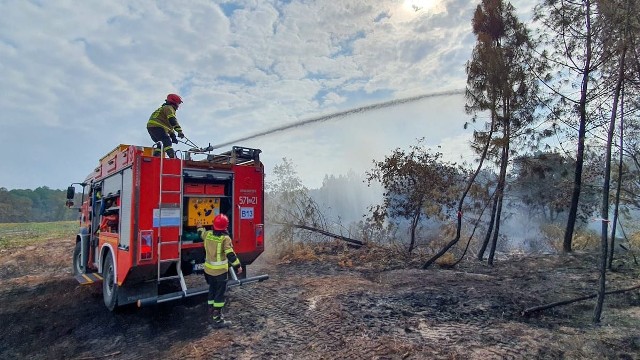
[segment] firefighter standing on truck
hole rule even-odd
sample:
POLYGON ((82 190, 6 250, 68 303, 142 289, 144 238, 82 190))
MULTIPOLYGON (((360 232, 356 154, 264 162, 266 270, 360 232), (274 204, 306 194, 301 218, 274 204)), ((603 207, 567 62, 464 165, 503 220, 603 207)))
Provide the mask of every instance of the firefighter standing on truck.
POLYGON ((229 265, 233 266, 239 275, 242 271, 241 264, 232 247, 232 240, 227 230, 229 224, 229 220, 227 216, 223 214, 218 214, 213 221, 213 231, 208 231, 201 227, 197 228, 199 233, 204 242, 206 257, 204 267, 205 276, 206 280, 209 285, 208 298, 208 310, 215 328, 228 327, 230 322, 224 320, 223 311, 225 304, 225 295, 228 277, 229 265))
MULTIPOLYGON (((185 137, 176 117, 176 111, 181 103, 183 102, 180 96, 176 94, 168 94, 165 103, 152 113, 147 124, 147 129, 154 143, 161 142, 165 151, 170 158, 175 158, 175 153, 172 147, 172 143, 177 144, 176 131, 179 138, 185 137)), ((154 147, 153 156, 162 156, 162 150, 154 147)))

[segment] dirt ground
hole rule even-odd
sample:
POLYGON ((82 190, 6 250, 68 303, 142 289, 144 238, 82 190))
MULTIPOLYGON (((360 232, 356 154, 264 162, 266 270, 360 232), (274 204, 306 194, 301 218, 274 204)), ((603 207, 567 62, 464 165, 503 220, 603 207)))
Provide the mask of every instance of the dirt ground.
MULTIPOLYGON (((268 273, 270 280, 229 290, 230 305, 226 316, 234 323, 230 328, 215 331, 208 328, 204 296, 143 308, 127 307, 112 314, 103 305, 100 285, 79 285, 71 275, 71 257, 73 246, 67 239, 19 249, 0 250, 0 359, 61 359, 356 359, 640 359, 640 290, 607 296, 601 326, 590 325, 595 300, 584 301, 523 317, 521 312, 528 307, 594 293, 598 282, 596 255, 587 253, 518 257, 498 261, 493 267, 469 259, 453 269, 403 269, 396 265, 372 261, 371 251, 364 249, 328 248, 325 254, 311 260, 283 263, 260 260, 249 269, 249 275, 268 273)), ((640 284, 639 267, 628 258, 617 271, 608 275, 609 289, 627 288, 640 284)))

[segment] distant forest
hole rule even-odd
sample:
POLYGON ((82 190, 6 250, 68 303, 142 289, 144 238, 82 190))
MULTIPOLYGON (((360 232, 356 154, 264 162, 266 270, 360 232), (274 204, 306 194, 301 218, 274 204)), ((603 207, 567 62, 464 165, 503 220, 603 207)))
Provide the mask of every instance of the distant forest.
POLYGON ((0 187, 0 223, 37 222, 43 222, 69 220, 74 220, 78 218, 78 213, 77 209, 70 209, 65 206, 66 196, 66 190, 56 190, 45 187, 39 187, 34 190, 28 189, 20 189, 8 190, 4 187, 0 187))

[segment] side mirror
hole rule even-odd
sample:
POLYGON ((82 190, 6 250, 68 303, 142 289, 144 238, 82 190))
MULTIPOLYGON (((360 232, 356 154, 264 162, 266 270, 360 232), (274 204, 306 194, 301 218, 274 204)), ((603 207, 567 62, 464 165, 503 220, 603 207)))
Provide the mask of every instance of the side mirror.
POLYGON ((66 199, 69 200, 73 200, 75 196, 75 188, 73 186, 69 186, 67 189, 66 199))
POLYGON ((69 186, 67 189, 66 199, 67 198, 65 205, 70 208, 74 205, 75 189, 73 186, 69 186))

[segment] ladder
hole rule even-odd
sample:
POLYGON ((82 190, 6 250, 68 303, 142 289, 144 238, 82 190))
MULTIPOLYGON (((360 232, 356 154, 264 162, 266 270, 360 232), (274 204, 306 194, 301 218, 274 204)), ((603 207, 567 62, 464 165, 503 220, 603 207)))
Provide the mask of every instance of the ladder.
MULTIPOLYGON (((158 219, 157 265, 157 278, 158 284, 163 281, 179 279, 182 292, 187 293, 187 286, 181 269, 182 247, 182 207, 184 183, 182 174, 183 172, 184 161, 179 157, 174 158, 181 162, 177 172, 165 169, 165 161, 164 148, 161 141, 155 144, 161 149, 159 180, 158 213, 159 221, 158 219), (178 229, 178 238, 164 241, 162 234, 163 225, 162 222, 163 218, 162 214, 163 210, 170 209, 163 202, 163 198, 169 194, 179 194, 179 199, 178 208, 180 212, 179 220, 177 225, 178 229), (161 248, 171 245, 177 246, 178 256, 176 258, 162 259, 163 252, 161 248), (174 263, 176 267, 177 275, 167 276, 162 276, 162 264, 174 263), (170 178, 179 178, 179 187, 175 189, 175 181, 164 181, 170 178)), ((171 209, 177 209, 173 207, 171 209)))

